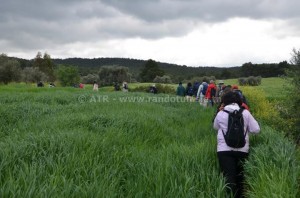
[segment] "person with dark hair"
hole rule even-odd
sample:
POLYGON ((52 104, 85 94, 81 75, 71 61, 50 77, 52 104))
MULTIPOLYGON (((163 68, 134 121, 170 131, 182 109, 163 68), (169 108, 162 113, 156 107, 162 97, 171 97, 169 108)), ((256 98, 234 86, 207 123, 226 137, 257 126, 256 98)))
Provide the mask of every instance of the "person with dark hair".
POLYGON ((155 84, 154 83, 151 87, 150 85, 150 91, 149 89, 150 93, 157 94, 158 92, 158 91, 155 84))
POLYGON ((242 121, 244 129, 245 146, 238 148, 228 146, 224 136, 228 133, 229 126, 228 125, 229 113, 236 111, 240 112, 242 101, 241 97, 239 97, 238 93, 230 91, 223 96, 224 109, 218 112, 213 124, 213 128, 217 130, 217 154, 219 162, 220 167, 230 191, 234 196, 236 198, 243 197, 243 191, 244 173, 243 164, 248 157, 249 149, 249 133, 259 133, 260 128, 258 123, 248 110, 244 109, 242 111, 242 121))
POLYGON ((44 87, 44 85, 42 81, 40 81, 37 83, 37 87, 44 87))
POLYGON ((185 94, 185 89, 182 84, 182 82, 179 82, 179 84, 176 91, 176 95, 181 96, 185 96, 186 92, 185 94))
POLYGON ((120 91, 120 86, 118 82, 114 82, 114 90, 116 91, 120 91))
POLYGON ((190 81, 187 85, 186 90, 186 97, 187 101, 188 101, 192 102, 193 100, 194 90, 191 82, 190 81))
POLYGON ((245 105, 245 107, 246 105, 248 109, 248 103, 246 98, 243 94, 242 92, 237 85, 233 85, 232 87, 232 91, 237 92, 241 98, 243 102, 245 105))

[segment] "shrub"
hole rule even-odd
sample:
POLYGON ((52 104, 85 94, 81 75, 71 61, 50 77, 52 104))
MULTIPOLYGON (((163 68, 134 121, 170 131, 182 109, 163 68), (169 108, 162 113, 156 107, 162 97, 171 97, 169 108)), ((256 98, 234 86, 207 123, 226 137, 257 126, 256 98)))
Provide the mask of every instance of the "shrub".
POLYGON ((74 84, 78 84, 80 80, 78 69, 74 67, 60 66, 57 73, 58 73, 58 78, 62 86, 73 86, 74 84))
POLYGON ((296 69, 292 71, 288 71, 287 74, 290 78, 287 78, 288 83, 292 85, 293 86, 287 90, 289 91, 287 101, 289 101, 289 103, 284 103, 283 106, 284 106, 286 111, 282 114, 285 120, 290 120, 292 126, 288 132, 288 135, 292 137, 299 145, 300 143, 300 132, 299 134, 300 128, 300 105, 299 107, 300 101, 300 69, 296 69))
POLYGON ((4 84, 8 84, 8 83, 13 81, 17 82, 20 80, 21 76, 21 69, 20 64, 17 60, 8 58, 5 54, 1 54, 0 57, 0 82, 3 82, 4 84))
POLYGON ((246 97, 250 106, 250 110, 253 115, 260 120, 265 123, 280 130, 287 130, 292 127, 288 125, 287 124, 284 119, 281 118, 280 113, 276 108, 274 104, 267 100, 265 93, 260 89, 259 89, 252 87, 243 87, 243 93, 246 97))
POLYGON ((26 83, 29 82, 34 83, 32 82, 47 81, 48 79, 48 78, 46 74, 42 72, 36 67, 27 67, 23 69, 22 78, 22 80, 26 82, 26 83))
POLYGON ((172 83, 171 77, 167 75, 163 75, 165 76, 156 76, 154 80, 152 81, 155 83, 172 83))
POLYGON ((212 80, 216 81, 216 77, 214 76, 204 76, 200 77, 194 77, 190 80, 185 80, 182 82, 186 83, 191 82, 193 83, 198 82, 202 82, 204 81, 208 83, 209 83, 211 79, 212 80))
POLYGON ((84 84, 93 84, 95 80, 97 83, 99 80, 99 76, 96 74, 89 74, 87 75, 82 77, 82 79, 81 79, 84 84))
POLYGON ((129 73, 129 69, 127 67, 119 66, 102 66, 99 71, 99 77, 101 85, 105 86, 109 85, 113 85, 116 82, 120 82, 118 83, 125 81, 129 81, 130 77, 129 73))
POLYGON ((261 84, 261 76, 253 77, 255 76, 251 76, 247 78, 240 78, 238 79, 239 85, 244 86, 246 85, 251 86, 257 86, 261 84))
MULTIPOLYGON (((169 85, 157 84, 155 84, 155 85, 157 89, 158 93, 173 94, 175 94, 176 91, 174 87, 169 85)), ((137 87, 136 87, 132 89, 130 89, 130 91, 135 92, 149 92, 150 88, 150 86, 142 85, 137 87)))

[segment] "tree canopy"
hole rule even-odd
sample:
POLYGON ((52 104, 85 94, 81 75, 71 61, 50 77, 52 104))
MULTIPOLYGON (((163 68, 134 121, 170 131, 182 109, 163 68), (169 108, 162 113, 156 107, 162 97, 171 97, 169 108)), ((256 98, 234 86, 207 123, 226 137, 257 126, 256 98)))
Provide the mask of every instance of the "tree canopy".
POLYGON ((140 74, 140 76, 143 82, 153 82, 153 81, 156 77, 157 76, 163 76, 165 73, 154 60, 150 59, 146 62, 146 63, 140 74))

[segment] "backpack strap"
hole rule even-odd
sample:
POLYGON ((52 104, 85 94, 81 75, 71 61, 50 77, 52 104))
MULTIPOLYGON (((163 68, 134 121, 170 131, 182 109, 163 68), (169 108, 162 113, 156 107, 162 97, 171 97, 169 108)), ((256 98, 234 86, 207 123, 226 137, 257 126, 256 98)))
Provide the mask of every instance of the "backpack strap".
POLYGON ((226 110, 223 109, 222 111, 226 112, 226 113, 230 114, 230 112, 226 110))

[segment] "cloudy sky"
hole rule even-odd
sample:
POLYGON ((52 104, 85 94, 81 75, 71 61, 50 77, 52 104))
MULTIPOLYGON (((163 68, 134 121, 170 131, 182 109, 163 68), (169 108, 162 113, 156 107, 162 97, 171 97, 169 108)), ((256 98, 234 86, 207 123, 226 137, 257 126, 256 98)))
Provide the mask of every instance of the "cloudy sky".
POLYGON ((239 66, 246 62, 259 63, 269 63, 278 62, 290 59, 293 48, 300 49, 300 0, 294 0, 0 0, 0 52, 12 56, 30 59, 34 58, 38 51, 50 54, 52 58, 80 57, 85 58, 110 57, 118 57, 142 59, 153 59, 158 61, 190 66, 239 66))

